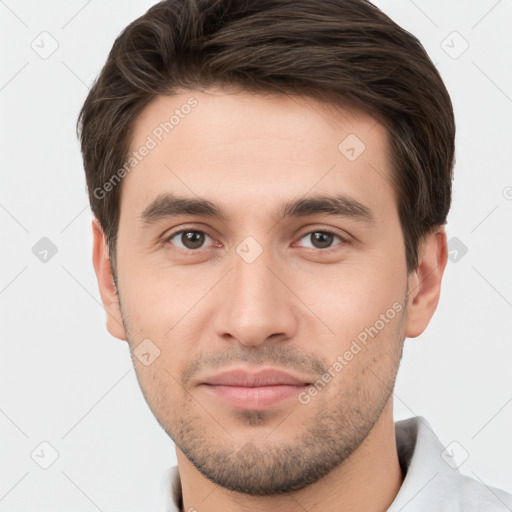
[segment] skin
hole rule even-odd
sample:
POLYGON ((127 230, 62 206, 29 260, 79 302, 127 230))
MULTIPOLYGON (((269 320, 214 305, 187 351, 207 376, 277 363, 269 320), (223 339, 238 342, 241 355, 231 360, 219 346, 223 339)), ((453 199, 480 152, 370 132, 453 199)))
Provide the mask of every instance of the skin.
POLYGON ((397 457, 393 417, 393 389, 405 337, 416 337, 425 330, 437 306, 446 262, 446 237, 443 227, 426 237, 420 247, 418 269, 408 274, 395 192, 389 182, 388 131, 371 116, 353 107, 337 108, 307 97, 253 94, 233 89, 179 90, 176 95, 155 98, 135 121, 131 148, 139 148, 155 127, 193 96, 199 104, 123 179, 117 245, 117 295, 104 234, 95 218, 93 260, 110 334, 129 343, 138 380, 156 419, 175 442, 184 500, 183 510, 214 511, 254 510, 384 511, 390 506, 404 480, 397 457), (280 368, 315 383, 367 326, 372 326, 395 303, 402 308, 306 405, 293 396, 268 409, 253 411, 241 410, 210 395, 201 384, 203 378, 229 368, 280 368), (374 223, 320 213, 302 218, 280 218, 276 213, 284 201, 320 194, 349 194, 374 212, 374 223), (226 222, 201 215, 166 218, 145 226, 140 214, 163 191, 217 202, 229 213, 226 222), (337 147, 350 134, 356 134, 367 148, 355 161, 349 161, 337 147), (144 339, 150 339, 161 354, 146 367, 133 353, 144 339), (263 252, 250 264, 235 250, 248 235, 256 240, 263 252), (181 228, 208 233, 195 247, 180 235, 168 238, 181 228), (321 246, 311 234, 330 230, 347 241, 334 236, 321 246))

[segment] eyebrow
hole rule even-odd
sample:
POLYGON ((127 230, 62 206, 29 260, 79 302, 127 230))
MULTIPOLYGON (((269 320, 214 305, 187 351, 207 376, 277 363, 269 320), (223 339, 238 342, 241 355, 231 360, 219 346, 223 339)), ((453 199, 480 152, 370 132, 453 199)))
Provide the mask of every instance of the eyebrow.
MULTIPOLYGON (((353 198, 345 194, 325 195, 310 196, 285 202, 277 214, 283 218, 296 218, 321 214, 326 214, 369 223, 375 223, 375 216, 371 209, 353 198)), ((144 210, 140 215, 143 225, 150 225, 166 219, 182 215, 187 216, 199 215, 218 219, 225 222, 229 219, 229 215, 222 206, 205 199, 182 196, 171 193, 163 193, 156 197, 144 210)))

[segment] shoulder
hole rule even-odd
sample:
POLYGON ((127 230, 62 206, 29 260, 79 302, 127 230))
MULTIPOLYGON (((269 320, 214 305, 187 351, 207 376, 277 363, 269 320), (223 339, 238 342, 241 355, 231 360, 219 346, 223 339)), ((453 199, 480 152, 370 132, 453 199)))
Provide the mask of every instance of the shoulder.
POLYGON ((512 512, 512 495, 502 490, 488 485, 484 482, 461 473, 450 452, 440 441, 430 425, 423 417, 415 417, 395 423, 395 429, 398 455, 404 476, 404 480, 401 488, 388 512, 413 510, 415 512, 471 512, 512 512))
POLYGON ((506 512, 512 511, 512 495, 505 491, 488 485, 482 482, 465 475, 459 475, 457 486, 454 490, 458 498, 462 511, 467 512, 487 511, 506 512))

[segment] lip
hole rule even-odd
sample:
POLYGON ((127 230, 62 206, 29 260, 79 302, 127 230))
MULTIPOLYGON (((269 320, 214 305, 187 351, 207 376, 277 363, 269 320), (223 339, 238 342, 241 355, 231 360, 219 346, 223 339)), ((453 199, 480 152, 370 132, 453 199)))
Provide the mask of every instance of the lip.
POLYGON ((232 369, 207 378, 201 383, 204 390, 212 396, 236 408, 248 410, 259 410, 271 408, 285 400, 293 397, 309 385, 308 381, 283 371, 274 369, 266 369, 255 372, 251 372, 243 369, 232 369))
POLYGON ((284 371, 269 368, 253 372, 243 369, 234 369, 222 372, 213 376, 204 379, 203 384, 245 387, 275 386, 280 385, 308 385, 308 380, 302 379, 284 371))

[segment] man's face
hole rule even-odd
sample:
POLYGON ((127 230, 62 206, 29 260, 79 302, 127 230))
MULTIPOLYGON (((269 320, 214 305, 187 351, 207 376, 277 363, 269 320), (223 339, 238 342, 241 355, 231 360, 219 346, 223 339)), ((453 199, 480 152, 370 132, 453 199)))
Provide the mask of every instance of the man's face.
POLYGON ((204 476, 224 487, 249 494, 273 494, 302 488, 320 479, 349 456, 367 436, 390 401, 405 334, 407 278, 404 242, 399 219, 396 195, 389 181, 392 171, 389 165, 387 132, 373 117, 353 109, 336 110, 311 99, 276 95, 272 97, 217 90, 181 92, 175 96, 155 98, 135 122, 131 150, 157 142, 123 180, 117 246, 117 277, 123 324, 133 357, 137 376, 146 399, 158 421, 180 449, 204 476), (254 387, 215 385, 214 377, 233 368, 254 374, 264 369, 279 369, 295 377, 302 385, 254 387), (211 202, 225 213, 224 219, 204 212, 169 215, 169 204, 161 200, 157 209, 154 201, 166 194, 211 202), (282 216, 284 204, 300 200, 303 204, 319 196, 346 198, 338 215, 322 211, 282 216), (169 134, 156 129, 178 109, 179 113, 169 134), (193 108, 182 108, 192 97, 197 102, 193 108))

